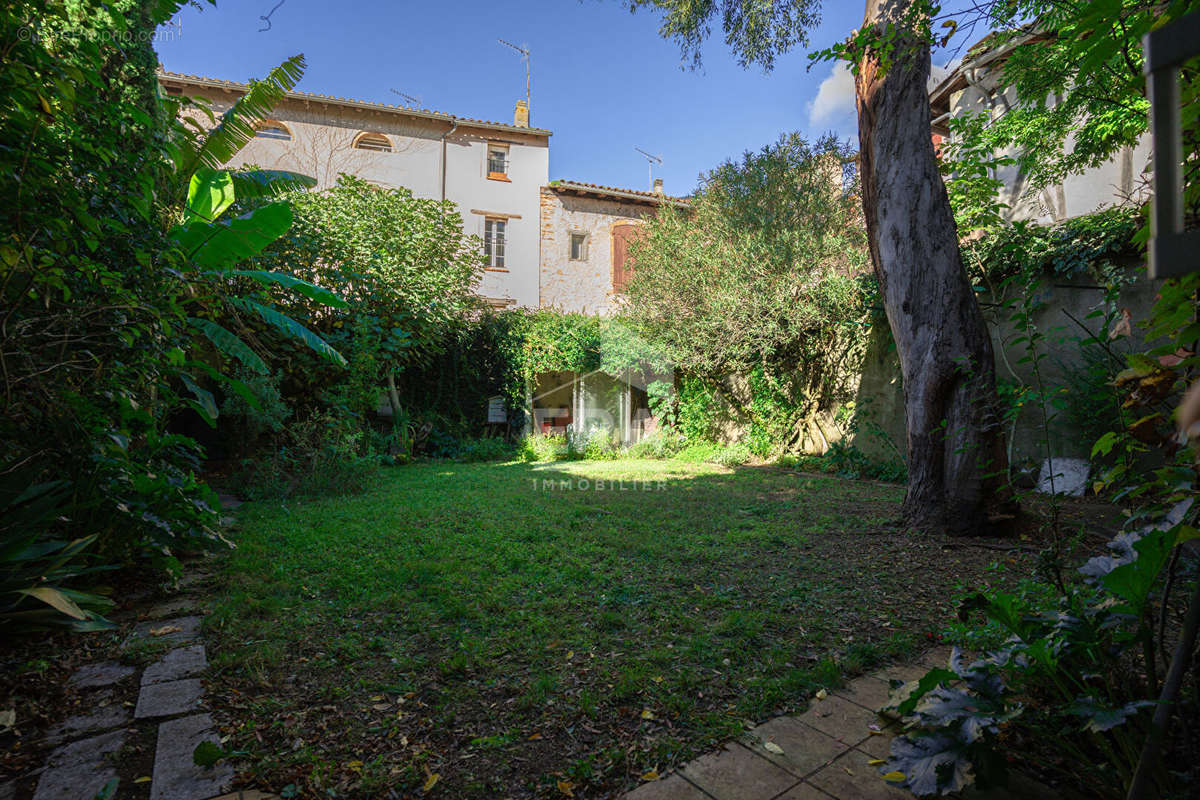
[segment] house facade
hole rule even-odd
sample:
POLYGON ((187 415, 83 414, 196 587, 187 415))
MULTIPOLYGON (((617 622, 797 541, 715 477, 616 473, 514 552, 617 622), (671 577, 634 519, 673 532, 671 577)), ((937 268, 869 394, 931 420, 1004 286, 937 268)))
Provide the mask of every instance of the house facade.
MULTIPOLYGON (((1081 173, 1069 175, 1059 184, 1031 193, 1026 176, 1016 164, 999 168, 994 176, 1004 184, 1000 200, 1008 206, 1004 216, 1010 221, 1028 221, 1050 224, 1091 213, 1105 207, 1146 200, 1149 189, 1146 177, 1151 151, 1149 136, 1145 136, 1136 147, 1124 147, 1113 160, 1081 173)), ((939 82, 930 92, 933 136, 936 148, 953 140, 947 121, 969 114, 986 114, 993 121, 1018 104, 1017 92, 1003 79, 1003 64, 1014 48, 1038 38, 1041 34, 1034 32, 1000 44, 992 34, 969 49, 962 63, 939 82)))
MULTIPOLYGON (((494 307, 538 307, 540 299, 539 189, 548 182, 550 131, 531 127, 524 101, 517 102, 512 123, 489 122, 439 112, 291 91, 274 109, 272 119, 259 126, 259 135, 240 152, 230 166, 250 165, 295 171, 315 178, 320 189, 331 186, 343 172, 386 187, 406 187, 419 197, 454 201, 463 217, 464 232, 482 238, 489 263, 476 292, 494 307)), ((222 114, 248 90, 248 85, 205 77, 159 72, 163 92, 206 100, 215 114, 222 114)))
MULTIPOLYGON (((538 308, 605 316, 615 313, 634 270, 627 251, 640 226, 663 205, 687 207, 686 201, 664 195, 660 180, 650 192, 569 181, 549 181, 549 131, 531 127, 525 101, 516 103, 512 124, 467 118, 445 113, 302 92, 288 92, 229 167, 250 165, 297 172, 315 178, 318 189, 329 188, 343 172, 384 187, 405 187, 419 197, 454 201, 463 219, 465 232, 480 237, 488 263, 476 292, 493 307, 538 308)), ((538 432, 588 436, 601 429, 630 444, 654 429, 646 388, 628 375, 549 373, 540 375, 530 388, 529 425, 538 432)), ((219 116, 249 90, 244 83, 159 71, 159 81, 164 93, 201 99, 219 116)), ((390 413, 390 405, 381 402, 380 413, 390 413)))
POLYGON ((564 180, 551 182, 540 190, 541 282, 541 308, 606 316, 618 310, 623 292, 633 274, 633 265, 628 256, 628 248, 644 221, 664 205, 686 207, 686 202, 663 194, 661 181, 656 181, 656 191, 648 192, 564 180))

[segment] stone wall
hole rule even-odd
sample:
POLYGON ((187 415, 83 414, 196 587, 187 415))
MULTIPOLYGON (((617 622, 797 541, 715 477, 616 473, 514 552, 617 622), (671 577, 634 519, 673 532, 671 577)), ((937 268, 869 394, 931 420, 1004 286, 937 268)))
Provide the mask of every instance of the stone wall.
POLYGON ((567 312, 607 315, 613 313, 620 303, 619 296, 613 291, 612 270, 612 230, 614 225, 624 222, 638 223, 655 212, 653 208, 635 201, 623 201, 561 194, 552 188, 542 188, 540 200, 540 232, 541 240, 540 287, 541 307, 567 312), (570 260, 570 236, 573 232, 586 235, 585 259, 570 260))
MULTIPOLYGON (((1067 279, 1046 279, 1036 292, 1043 306, 1033 316, 1038 329, 1045 337, 1040 346, 1045 356, 1040 363, 1041 378, 1050 398, 1049 442, 1053 455, 1088 458, 1093 442, 1088 434, 1070 421, 1067 409, 1077 395, 1091 388, 1081 380, 1082 359, 1079 342, 1089 336, 1078 323, 1096 331, 1102 320, 1088 317, 1103 301, 1103 290, 1086 276, 1067 279)), ((855 401, 859 424, 853 439, 855 446, 876 457, 891 458, 904 451, 906 438, 903 391, 898 359, 886 320, 881 318, 872 330, 855 401)), ((986 294, 979 296, 996 352, 996 371, 998 383, 1036 385, 1031 363, 1021 363, 1027 354, 1024 343, 1014 343, 1024 332, 1018 331, 1001 299, 986 294)), ((1158 286, 1145 277, 1145 267, 1135 263, 1126 267, 1130 282, 1121 293, 1117 306, 1129 310, 1134 323, 1134 335, 1107 343, 1118 357, 1141 348, 1144 342, 1136 326, 1150 315, 1158 286)), ((1038 462, 1045 457, 1046 440, 1041 412, 1035 403, 1022 406, 1006 431, 1012 463, 1038 462)))

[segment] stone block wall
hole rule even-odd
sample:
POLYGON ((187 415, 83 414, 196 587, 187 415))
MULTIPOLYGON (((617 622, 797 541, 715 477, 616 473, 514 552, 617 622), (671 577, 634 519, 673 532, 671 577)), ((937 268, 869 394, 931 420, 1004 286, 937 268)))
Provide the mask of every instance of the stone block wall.
POLYGON ((654 208, 637 202, 562 194, 549 187, 543 187, 540 199, 540 237, 541 241, 540 288, 541 307, 567 312, 607 315, 619 308, 620 296, 613 291, 612 270, 612 229, 615 224, 632 222, 638 223, 654 213, 654 208), (586 237, 585 259, 570 260, 570 237, 571 233, 583 233, 586 237))

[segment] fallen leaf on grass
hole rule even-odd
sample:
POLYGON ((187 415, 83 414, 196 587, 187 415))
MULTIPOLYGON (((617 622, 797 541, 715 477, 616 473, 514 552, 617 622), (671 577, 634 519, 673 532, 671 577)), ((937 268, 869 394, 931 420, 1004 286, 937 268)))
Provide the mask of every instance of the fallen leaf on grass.
POLYGON ((535 733, 528 737, 528 741, 533 741, 542 739, 543 735, 539 733, 535 733))
POLYGON ((773 742, 766 742, 763 746, 767 751, 781 756, 784 752, 782 748, 778 745, 773 742))
POLYGON ((657 719, 652 711, 648 709, 644 709, 641 713, 641 718, 647 720, 652 720, 657 719))
POLYGON ((563 780, 559 780, 557 783, 558 790, 564 795, 568 797, 574 797, 573 789, 574 787, 573 783, 563 780))
POLYGON ((653 769, 646 772, 641 775, 641 780, 646 781, 655 781, 659 779, 659 773, 653 769))
POLYGON ((431 773, 427 778, 423 786, 423 792, 430 792, 440 779, 440 773, 431 773))

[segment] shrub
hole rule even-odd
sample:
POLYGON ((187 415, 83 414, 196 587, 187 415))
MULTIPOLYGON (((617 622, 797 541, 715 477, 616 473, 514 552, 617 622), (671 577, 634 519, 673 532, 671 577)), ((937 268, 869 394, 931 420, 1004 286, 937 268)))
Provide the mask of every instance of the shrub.
MULTIPOLYGON (((1006 639, 979 660, 969 663, 956 647, 948 667, 929 671, 892 707, 910 719, 906 735, 895 739, 885 771, 899 773, 904 785, 919 795, 956 792, 975 779, 982 788, 1004 782, 1005 747, 1021 747, 1023 758, 1098 797, 1124 797, 1150 725, 1148 709, 1157 705, 1156 650, 1166 651, 1162 628, 1151 621, 1167 616, 1155 591, 1175 548, 1194 535, 1194 528, 1181 521, 1165 521, 1121 534, 1109 544, 1110 554, 1092 558, 1079 570, 1082 580, 1056 576, 1057 585, 1025 583, 1014 593, 996 592, 967 597, 959 613, 965 623, 975 611, 983 614, 990 629, 976 632, 976 641, 1006 639), (1108 769, 1077 770, 1079 764, 1108 765, 1108 769)), ((1178 698, 1180 719, 1197 718, 1196 695, 1192 692, 1178 698)), ((1165 770, 1160 774, 1165 797, 1173 780, 1165 770)), ((1176 507, 1175 519, 1186 517, 1188 500, 1176 507)), ((1182 570, 1173 579, 1188 583, 1182 570)))
POLYGON ((246 388, 258 405, 252 405, 247 398, 237 392, 230 392, 222 402, 220 420, 228 439, 232 442, 234 451, 240 455, 252 450, 255 444, 263 434, 281 432, 292 411, 283 399, 279 387, 281 375, 261 375, 242 369, 236 377, 246 388))
POLYGON ((672 429, 668 428, 659 431, 645 438, 626 449, 626 455, 631 458, 646 459, 667 459, 676 456, 684 446, 684 439, 679 433, 672 429))
POLYGON ((720 446, 714 443, 707 441, 698 441, 687 445, 680 450, 674 457, 675 460, 692 463, 706 462, 720 450, 720 446))
POLYGON ((504 438, 496 437, 460 440, 458 450, 457 459, 466 462, 479 462, 505 460, 509 460, 514 457, 516 450, 515 446, 504 438))
POLYGON ((360 493, 369 488, 378 472, 379 460, 364 443, 364 435, 356 421, 337 416, 327 411, 317 411, 287 427, 282 435, 282 445, 265 458, 244 460, 242 469, 236 478, 244 495, 250 499, 275 499, 293 496, 335 496, 360 493))
POLYGON ((751 451, 747 446, 740 444, 736 444, 730 446, 720 447, 710 456, 706 459, 708 462, 724 466, 736 466, 744 464, 752 460, 753 455, 751 451))
POLYGON ((595 429, 586 433, 568 437, 568 458, 579 460, 611 460, 621 457, 621 450, 612 431, 601 429, 595 429))
POLYGON ((520 460, 530 462, 550 461, 561 460, 567 457, 568 450, 566 437, 561 435, 552 435, 532 434, 523 438, 518 447, 517 455, 520 460))

